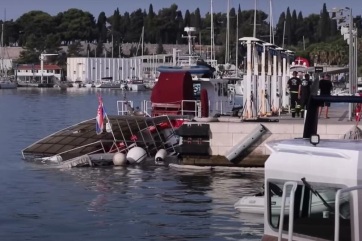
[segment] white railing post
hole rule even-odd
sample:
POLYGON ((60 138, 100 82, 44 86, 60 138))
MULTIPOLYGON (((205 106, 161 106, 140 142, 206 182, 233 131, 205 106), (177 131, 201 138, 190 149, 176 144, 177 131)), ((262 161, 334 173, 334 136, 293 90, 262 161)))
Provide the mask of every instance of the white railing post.
MULTIPOLYGON (((341 189, 337 191, 335 199, 335 225, 334 236, 334 240, 337 241, 339 240, 340 226, 340 197, 342 193, 350 192, 355 190, 359 190, 362 189, 362 185, 359 185, 357 186, 346 188, 341 189)), ((354 238, 352 235, 352 240, 354 240, 354 238)), ((352 230, 354 230, 354 227, 352 227, 352 230)))
POLYGON ((284 219, 284 214, 286 198, 286 194, 287 186, 292 186, 291 192, 290 193, 289 212, 289 217, 288 236, 288 241, 292 241, 293 234, 294 214, 294 204, 295 192, 297 188, 297 183, 295 182, 290 182, 292 181, 284 183, 283 190, 280 216, 279 229, 278 237, 278 241, 282 240, 283 225, 284 219))

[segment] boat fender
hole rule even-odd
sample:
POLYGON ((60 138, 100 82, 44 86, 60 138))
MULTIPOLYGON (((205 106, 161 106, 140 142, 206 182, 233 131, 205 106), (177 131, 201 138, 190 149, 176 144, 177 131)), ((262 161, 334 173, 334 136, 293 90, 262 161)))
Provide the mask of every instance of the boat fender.
POLYGON ((122 153, 115 153, 115 155, 113 157, 113 164, 116 166, 123 166, 127 165, 127 162, 126 155, 122 153))
POLYGON ((53 156, 41 158, 41 161, 44 162, 59 163, 63 161, 62 157, 59 155, 55 155, 53 156))
POLYGON ((254 144, 257 140, 261 138, 266 131, 267 130, 261 123, 242 140, 234 146, 226 153, 225 157, 231 162, 232 162, 244 151, 254 144))
POLYGON ((131 164, 138 164, 145 160, 147 156, 147 154, 145 150, 143 148, 139 147, 136 146, 129 150, 126 157, 127 161, 131 164))
POLYGON ((164 161, 167 155, 167 151, 165 149, 161 149, 159 150, 158 150, 155 156, 155 163, 159 163, 164 161))

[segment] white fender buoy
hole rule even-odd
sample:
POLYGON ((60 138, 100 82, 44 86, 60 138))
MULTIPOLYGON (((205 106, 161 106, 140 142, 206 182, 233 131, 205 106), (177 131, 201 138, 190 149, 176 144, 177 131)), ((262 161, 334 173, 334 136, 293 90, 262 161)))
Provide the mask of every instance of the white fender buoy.
POLYGON ((167 151, 165 149, 161 149, 159 150, 158 150, 155 156, 155 161, 156 163, 161 162, 163 162, 165 159, 167 155, 167 151))
POLYGON ((126 157, 127 161, 131 164, 137 164, 142 162, 147 157, 147 153, 146 152, 143 148, 139 147, 136 146, 129 150, 126 157))
POLYGON ((107 133, 111 133, 112 131, 112 127, 111 123, 107 122, 106 125, 106 131, 107 133))
POLYGON ((113 160, 113 164, 116 166, 123 166, 127 164, 127 162, 126 155, 122 153, 115 153, 112 160, 113 160))
POLYGON ((41 158, 42 161, 45 162, 49 161, 50 162, 55 163, 59 163, 63 161, 62 157, 59 155, 55 155, 53 156, 41 158))

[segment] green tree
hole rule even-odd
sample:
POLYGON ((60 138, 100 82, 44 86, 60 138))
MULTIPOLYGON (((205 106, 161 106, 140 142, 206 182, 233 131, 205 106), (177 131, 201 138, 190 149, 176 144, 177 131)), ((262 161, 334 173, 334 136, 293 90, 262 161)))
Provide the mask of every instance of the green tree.
MULTIPOLYGON (((77 57, 81 56, 83 50, 82 45, 80 41, 75 41, 73 42, 69 45, 68 46, 67 56, 70 57, 77 57)), ((88 44, 87 49, 89 51, 90 51, 90 47, 88 44)))
MULTIPOLYGON (((98 37, 97 41, 102 43, 106 42, 107 36, 107 28, 106 26, 107 22, 107 18, 104 12, 101 12, 98 17, 98 19, 96 25, 97 29, 98 37)), ((98 51, 97 54, 98 56, 98 51)))
POLYGON ((277 22, 276 29, 275 38, 276 44, 281 45, 282 45, 283 41, 284 33, 284 26, 286 19, 285 12, 282 12, 279 17, 278 24, 277 22))
POLYGON ((325 41, 330 35, 330 19, 329 14, 327 10, 326 4, 324 2, 322 11, 321 13, 319 22, 318 27, 318 32, 319 34, 318 39, 321 41, 325 41))
POLYGON ((58 27, 58 31, 61 33, 63 41, 67 42, 66 44, 77 40, 90 42, 94 40, 94 33, 96 28, 94 16, 88 12, 85 12, 78 9, 72 8, 60 14, 61 23, 58 27))
POLYGON ((286 43, 289 47, 291 45, 292 41, 292 19, 289 7, 287 9, 285 24, 285 31, 286 43))
POLYGON ((184 18, 184 26, 186 27, 190 27, 191 25, 191 15, 189 11, 190 10, 186 10, 184 18))

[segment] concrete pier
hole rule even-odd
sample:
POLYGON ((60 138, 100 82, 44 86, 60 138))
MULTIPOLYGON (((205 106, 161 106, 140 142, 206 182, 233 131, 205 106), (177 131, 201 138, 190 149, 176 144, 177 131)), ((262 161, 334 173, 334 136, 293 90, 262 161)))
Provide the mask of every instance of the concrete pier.
MULTIPOLYGON (((293 118, 289 115, 285 114, 278 117, 279 122, 244 122, 240 119, 235 117, 220 117, 218 122, 209 122, 211 134, 210 143, 211 158, 193 157, 187 157, 183 158, 183 164, 196 165, 243 166, 246 167, 259 167, 263 166, 265 161, 271 152, 266 148, 265 143, 272 140, 281 139, 301 138, 303 134, 304 124, 304 119, 299 117, 293 118), (225 155, 230 149, 241 141, 260 124, 266 127, 267 131, 260 140, 258 140, 248 149, 246 153, 238 157, 235 164, 226 159, 225 155)), ((349 136, 351 131, 356 126, 357 122, 348 120, 348 109, 344 106, 338 106, 334 109, 332 104, 329 114, 330 119, 326 119, 324 112, 320 118, 318 126, 318 133, 322 139, 342 139, 349 136)), ((189 124, 196 124, 199 122, 192 122, 189 124)))

